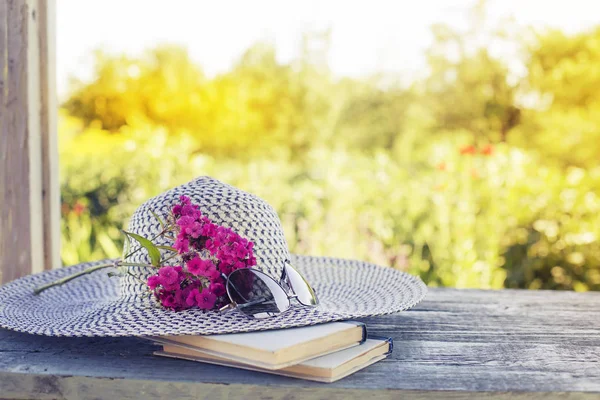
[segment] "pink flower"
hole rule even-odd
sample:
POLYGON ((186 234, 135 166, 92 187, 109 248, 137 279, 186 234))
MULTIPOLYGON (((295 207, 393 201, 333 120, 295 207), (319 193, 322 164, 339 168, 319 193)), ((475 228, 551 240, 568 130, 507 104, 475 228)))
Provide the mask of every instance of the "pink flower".
POLYGON ((210 260, 206 260, 196 257, 187 262, 187 268, 190 273, 196 276, 203 276, 211 280, 214 280, 220 277, 220 274, 213 262, 210 260))
POLYGON ((161 303, 164 307, 172 309, 174 309, 176 305, 176 303, 174 295, 170 294, 166 295, 161 298, 161 303))
POLYGON ((169 266, 166 266, 159 269, 159 275, 161 284, 165 285, 165 284, 169 285, 174 283, 178 281, 179 274, 178 273, 174 268, 169 266))
POLYGON ((197 291, 191 291, 188 294, 187 298, 186 296, 186 305, 189 305, 187 306, 192 307, 197 305, 196 296, 199 292, 197 291))
POLYGON ((201 234, 204 236, 210 237, 214 236, 216 228, 217 227, 213 224, 209 222, 204 222, 201 234))
POLYGON ((209 289, 205 288, 200 292, 196 292, 195 298, 197 306, 202 309, 208 310, 213 308, 215 304, 217 297, 214 293, 212 293, 209 289))
POLYGON ((202 229, 202 225, 198 222, 194 222, 193 224, 187 226, 185 229, 186 234, 187 234, 194 238, 198 238, 201 234, 202 229))
POLYGON ((199 276, 203 270, 203 264, 204 266, 203 260, 196 256, 196 257, 187 262, 186 267, 187 265, 188 272, 189 272, 194 275, 199 276))
POLYGON ((211 260, 204 260, 204 265, 203 263, 202 269, 200 273, 211 280, 213 280, 219 277, 220 275, 214 264, 211 260))
POLYGON ((181 211, 181 215, 184 216, 188 216, 193 218, 197 220, 198 219, 202 216, 202 213, 194 206, 191 205, 187 205, 182 207, 181 211))
POLYGON ((153 290, 160 284, 160 280, 159 276, 155 275, 148 277, 147 283, 148 287, 153 290))
POLYGON ((223 274, 228 275, 233 271, 232 265, 222 262, 220 263, 219 264, 219 269, 223 274))
POLYGON ((249 267, 256 264, 253 252, 253 243, 240 236, 230 228, 213 224, 187 196, 179 196, 179 202, 172 207, 171 214, 176 224, 175 229, 176 237, 173 246, 177 251, 179 262, 185 265, 176 267, 165 266, 159 269, 158 274, 148 278, 147 283, 156 298, 163 307, 176 311, 182 310, 192 307, 198 307, 202 309, 211 309, 215 307, 217 300, 224 301, 226 292, 225 281, 222 276, 230 273, 236 269, 249 267))
POLYGON ((173 214, 177 216, 181 215, 181 211, 182 209, 181 205, 175 205, 172 210, 173 214))
POLYGON ((190 198, 184 195, 181 195, 179 198, 180 203, 183 205, 187 205, 191 204, 191 202, 190 198))
POLYGON ((229 246, 224 246, 223 251, 223 253, 227 255, 229 257, 237 257, 236 252, 234 247, 235 245, 235 243, 229 246))
POLYGON ((217 282, 213 282, 209 287, 209 290, 217 296, 219 297, 225 295, 226 292, 225 287, 222 283, 217 282))
POLYGON ((172 291, 179 290, 180 288, 180 283, 181 282, 177 281, 173 283, 162 283, 162 287, 166 290, 168 291, 172 291))
POLYGON ((193 217, 189 216, 181 216, 177 221, 177 225, 184 229, 184 230, 195 222, 195 220, 193 217))
POLYGON ((192 292, 192 288, 190 287, 185 287, 187 288, 181 289, 176 291, 175 296, 175 301, 177 310, 181 310, 186 309, 194 305, 194 304, 189 305, 187 302, 187 299, 192 292))
POLYGON ((248 251, 244 245, 238 242, 234 244, 234 249, 236 257, 243 259, 244 258, 247 256, 248 251))
POLYGON ((214 267, 208 270, 207 270, 204 276, 206 276, 209 280, 214 281, 220 278, 221 276, 220 272, 215 268, 217 267, 214 267))
POLYGON ((212 252, 210 253, 215 254, 218 250, 223 244, 223 243, 220 237, 216 236, 212 236, 212 240, 211 238, 207 243, 207 248, 212 252))
POLYGON ((183 267, 181 266, 177 266, 173 267, 176 272, 177 272, 178 276, 178 281, 182 281, 186 276, 185 272, 183 271, 183 267))
POLYGON ((240 261, 236 261, 234 265, 234 268, 237 269, 245 268, 246 266, 246 264, 244 262, 240 261))
POLYGON ((186 253, 189 252, 189 242, 186 238, 182 238, 178 237, 175 242, 173 246, 178 252, 180 254, 186 253))

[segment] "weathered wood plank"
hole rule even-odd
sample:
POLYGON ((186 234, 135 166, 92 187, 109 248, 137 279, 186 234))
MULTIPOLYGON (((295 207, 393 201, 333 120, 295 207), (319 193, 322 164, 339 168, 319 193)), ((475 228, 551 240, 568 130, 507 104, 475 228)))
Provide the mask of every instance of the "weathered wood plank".
POLYGON ((6 378, 5 385, 11 387, 14 394, 11 398, 18 399, 29 398, 32 388, 38 388, 36 399, 111 399, 136 400, 141 398, 150 399, 206 400, 223 399, 239 399, 250 400, 254 399, 317 400, 384 400, 395 399, 410 400, 414 399, 423 400, 441 399, 454 400, 469 398, 503 400, 544 400, 554 397, 563 400, 598 400, 598 394, 576 392, 556 393, 551 397, 545 392, 510 392, 502 393, 484 392, 468 393, 453 391, 428 391, 408 390, 400 392, 377 392, 367 389, 343 389, 326 386, 308 387, 262 386, 258 384, 218 384, 206 383, 200 388, 196 383, 188 382, 152 381, 119 379, 107 380, 85 377, 66 377, 59 380, 54 377, 41 375, 28 375, 24 378, 15 374, 6 378))
POLYGON ((6 53, 7 63, 6 94, 4 105, 2 127, 2 144, 0 161, 2 165, 0 176, 0 188, 2 196, 0 204, 0 252, 3 281, 9 281, 20 276, 20 270, 29 273, 33 255, 30 251, 32 243, 29 231, 31 227, 31 216, 29 211, 30 193, 29 183, 30 167, 29 141, 27 131, 27 98, 28 94, 27 77, 27 6, 25 0, 8 0, 7 5, 7 49, 6 53), (17 230, 17 226, 23 227, 17 230))
MULTIPOLYGON (((7 35, 8 13, 6 1, 0 1, 0 156, 4 154, 1 149, 7 148, 8 144, 8 136, 4 134, 5 128, 7 124, 6 99, 6 82, 7 76, 6 72, 7 60, 7 35)), ((3 177, 0 175, 0 231, 6 218, 5 213, 2 209, 4 205, 4 200, 7 196, 3 177)), ((2 281, 2 268, 0 264, 0 284, 2 281)), ((0 167, 5 168, 5 163, 0 161, 0 167)), ((0 243, 3 241, 2 237, 0 232, 0 243)), ((0 251, 2 250, 2 244, 0 244, 0 251)))
POLYGON ((339 382, 328 385, 191 362, 153 357, 154 344, 135 338, 47 338, 0 330, 0 393, 7 397, 74 398, 137 398, 142 392, 145 398, 260 398, 281 399, 310 398, 345 399, 370 397, 374 399, 409 398, 509 398, 600 398, 600 293, 534 292, 509 290, 496 292, 471 290, 432 289, 426 300, 413 310, 399 314, 365 319, 371 333, 394 337, 395 351, 390 358, 339 382))
MULTIPOLYGON (((7 50, 7 5, 6 1, 0 1, 0 134, 2 131, 2 126, 5 122, 3 121, 5 106, 5 90, 6 74, 5 74, 7 50)), ((4 140, 1 134, 0 137, 0 145, 4 146, 4 140)))
POLYGON ((58 266, 59 210, 57 169, 56 113, 53 59, 53 34, 47 21, 52 15, 52 5, 45 0, 1 0, 5 11, 2 15, 6 28, 6 69, 4 98, 0 105, 0 168, 0 280, 6 282, 21 276, 58 266), (41 17, 39 4, 43 4, 41 17))
POLYGON ((57 268, 61 266, 60 251, 60 193, 58 151, 57 115, 58 109, 56 86, 56 0, 38 0, 38 30, 40 69, 40 97, 41 103, 40 107, 41 143, 42 191, 43 225, 44 258, 43 267, 47 269, 57 268))

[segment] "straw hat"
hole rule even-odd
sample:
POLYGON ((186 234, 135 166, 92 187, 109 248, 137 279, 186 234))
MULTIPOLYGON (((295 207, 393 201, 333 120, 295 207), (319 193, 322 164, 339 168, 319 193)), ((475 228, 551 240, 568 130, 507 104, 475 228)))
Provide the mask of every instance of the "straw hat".
MULTIPOLYGON (((144 283, 130 275, 109 278, 108 270, 99 270, 35 295, 34 288, 110 260, 84 263, 21 278, 0 287, 0 327, 28 333, 52 336, 122 336, 216 334, 286 328, 393 313, 408 309, 422 300, 426 293, 426 286, 419 278, 397 270, 360 261, 323 257, 290 255, 278 215, 270 205, 258 197, 208 177, 201 177, 150 199, 138 208, 131 219, 128 231, 148 238, 159 232, 161 226, 154 215, 166 215, 182 195, 188 196, 213 223, 224 226, 253 242, 257 268, 278 281, 284 260, 290 260, 317 292, 320 302, 316 308, 294 307, 280 315, 265 319, 252 319, 240 312, 221 313, 193 308, 180 311, 172 311, 159 306, 144 283)), ((149 263, 147 252, 139 251, 125 261, 133 263, 149 263)), ((155 272, 141 267, 132 267, 132 274, 146 279, 155 272)), ((159 238, 158 245, 173 245, 165 238, 159 238)))

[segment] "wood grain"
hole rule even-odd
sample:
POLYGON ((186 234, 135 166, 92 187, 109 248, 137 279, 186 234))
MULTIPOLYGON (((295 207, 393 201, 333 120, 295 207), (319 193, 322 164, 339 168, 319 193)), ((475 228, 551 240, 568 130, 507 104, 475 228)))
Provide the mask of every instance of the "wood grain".
MULTIPOLYGON (((4 123, 3 119, 5 107, 5 89, 6 75, 5 71, 7 58, 7 25, 8 21, 7 16, 7 1, 0 1, 0 133, 2 132, 2 126, 4 123)), ((4 141, 0 134, 0 145, 3 147, 4 141)))
MULTIPOLYGON (((4 155, 2 150, 8 147, 8 136, 4 134, 5 128, 7 122, 6 118, 7 114, 6 109, 6 84, 7 76, 6 72, 7 60, 7 30, 8 18, 7 1, 0 0, 0 156, 4 155)), ((7 196, 6 188, 4 184, 5 178, 0 170, 0 251, 3 250, 2 226, 4 226, 6 217, 4 209, 5 200, 7 196)), ((5 161, 0 161, 0 168, 6 168, 5 161)), ((2 264, 0 264, 0 284, 2 281, 2 264)))
POLYGON ((437 398, 562 398, 575 399, 600 398, 600 293, 585 293, 504 290, 495 291, 432 289, 426 300, 414 309, 403 313, 365 319, 371 333, 394 337, 394 352, 390 358, 333 384, 323 384, 179 360, 163 359, 152 356, 154 344, 135 338, 49 338, 0 330, 0 393, 7 398, 163 398, 167 397, 180 398, 356 399, 437 398))
POLYGON ((2 61, 6 66, 6 76, 2 76, 3 89, 0 106, 0 280, 4 282, 48 268, 58 266, 59 236, 59 189, 57 167, 56 107, 54 81, 54 41, 53 24, 48 22, 53 16, 53 2, 49 0, 0 0, 1 8, 0 36, 5 37, 6 41, 2 40, 2 61), (39 4, 43 6, 40 14, 39 4))
POLYGON ((27 32, 28 12, 25 0, 6 0, 7 34, 7 48, 6 52, 7 68, 5 99, 2 112, 2 146, 0 150, 0 187, 2 191, 0 199, 0 255, 3 281, 9 281, 29 272, 31 267, 32 259, 30 200, 30 158, 28 128, 28 98, 27 53, 28 43, 27 32))

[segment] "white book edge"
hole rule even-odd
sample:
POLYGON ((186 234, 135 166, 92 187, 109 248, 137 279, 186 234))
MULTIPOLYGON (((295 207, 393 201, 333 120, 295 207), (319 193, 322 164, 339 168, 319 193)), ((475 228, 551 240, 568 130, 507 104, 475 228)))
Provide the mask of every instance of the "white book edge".
MULTIPOLYGON (((191 350, 197 353, 203 353, 241 364, 252 365, 265 370, 277 370, 301 363, 315 358, 315 356, 310 356, 285 363, 277 364, 270 364, 246 358, 204 349, 200 349, 196 347, 162 338, 152 338, 153 341, 160 345, 165 345, 165 344, 179 347, 191 350)), ((333 349, 318 355, 320 356, 324 356, 361 345, 361 342, 355 342, 347 346, 333 349)))
POLYGON ((373 358, 366 363, 356 367, 338 376, 331 378, 326 378, 310 376, 306 375, 289 373, 279 370, 268 370, 257 368, 247 365, 242 365, 232 364, 225 362, 218 362, 214 360, 206 360, 199 358, 181 356, 177 354, 168 353, 160 351, 155 351, 154 355, 199 362, 228 367, 232 367, 252 371, 274 374, 292 378, 301 379, 325 383, 332 383, 353 374, 358 371, 386 358, 388 355, 381 355, 373 358))

